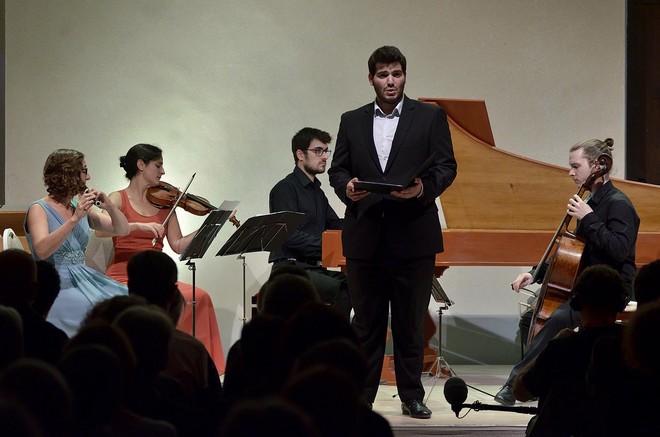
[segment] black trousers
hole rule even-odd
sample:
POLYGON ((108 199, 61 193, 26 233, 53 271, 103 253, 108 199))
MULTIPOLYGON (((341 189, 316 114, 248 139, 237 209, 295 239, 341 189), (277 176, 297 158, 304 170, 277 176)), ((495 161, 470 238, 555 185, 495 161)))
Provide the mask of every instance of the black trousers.
POLYGON ((273 264, 273 270, 284 264, 294 264, 305 269, 309 275, 311 281, 319 294, 320 298, 322 302, 333 306, 341 312, 349 321, 352 308, 352 306, 348 290, 348 282, 345 274, 339 271, 328 270, 327 268, 312 265, 296 261, 281 261, 273 264))
MULTIPOLYGON (((512 385, 517 375, 523 367, 537 357, 545 348, 550 340, 554 338, 558 332, 565 328, 574 329, 582 324, 579 312, 572 310, 567 301, 558 307, 545 322, 542 328, 536 335, 526 349, 523 357, 513 368, 506 383, 512 385)), ((521 323, 521 329, 523 329, 523 323, 521 323)), ((527 325, 529 328, 529 321, 527 325)))
POLYGON ((352 322, 368 360, 368 374, 365 391, 365 401, 373 403, 379 386, 386 344, 386 339, 389 315, 391 310, 391 326, 396 380, 398 393, 402 401, 406 402, 414 399, 422 401, 425 393, 421 380, 423 368, 424 338, 423 331, 424 317, 427 312, 430 298, 435 256, 404 260, 393 260, 382 255, 372 260, 347 259, 347 274, 350 294, 355 314, 352 322))

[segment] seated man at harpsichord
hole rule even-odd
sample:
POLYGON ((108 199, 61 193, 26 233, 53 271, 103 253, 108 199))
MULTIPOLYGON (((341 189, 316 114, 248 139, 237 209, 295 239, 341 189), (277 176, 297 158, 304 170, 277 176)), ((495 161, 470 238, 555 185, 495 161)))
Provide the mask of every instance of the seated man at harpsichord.
POLYGON ((291 148, 295 165, 293 172, 277 183, 270 192, 269 201, 270 212, 286 211, 301 212, 305 214, 305 222, 294 231, 278 250, 270 253, 269 260, 275 269, 282 265, 293 264, 303 267, 308 273, 323 302, 334 306, 349 319, 352 307, 348 291, 346 276, 341 272, 329 270, 321 266, 321 247, 322 233, 328 229, 341 229, 342 221, 331 207, 316 175, 324 173, 331 152, 328 146, 332 140, 330 134, 321 130, 306 126, 294 135, 291 148))

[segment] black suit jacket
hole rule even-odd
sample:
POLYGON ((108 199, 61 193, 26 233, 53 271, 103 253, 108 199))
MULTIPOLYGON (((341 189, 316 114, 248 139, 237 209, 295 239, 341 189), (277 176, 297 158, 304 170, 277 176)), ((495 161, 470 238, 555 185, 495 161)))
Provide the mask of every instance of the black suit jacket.
POLYGON ((373 258, 377 250, 387 250, 388 256, 397 259, 408 259, 443 252, 441 229, 435 200, 455 179, 457 166, 453 152, 451 138, 445 113, 442 108, 404 97, 403 106, 385 171, 381 170, 373 138, 374 102, 342 115, 332 165, 328 172, 331 186, 346 206, 342 237, 343 251, 346 258, 363 259, 373 258), (422 175, 423 194, 420 198, 401 200, 388 195, 373 193, 358 202, 351 201, 346 195, 346 185, 354 176, 362 180, 401 183, 430 156, 435 151, 435 159, 430 169, 422 175))

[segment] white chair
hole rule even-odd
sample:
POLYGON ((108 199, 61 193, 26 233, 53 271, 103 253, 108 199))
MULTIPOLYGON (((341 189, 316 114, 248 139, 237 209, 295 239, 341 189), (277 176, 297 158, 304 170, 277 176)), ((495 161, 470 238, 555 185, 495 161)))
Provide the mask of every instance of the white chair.
POLYGON ((91 230, 88 244, 85 253, 85 264, 90 267, 104 274, 113 258, 114 254, 113 242, 112 238, 105 238, 97 236, 94 230, 91 230))
POLYGON ((10 249, 16 249, 25 250, 22 243, 19 238, 16 234, 11 228, 6 228, 3 233, 3 250, 10 249))

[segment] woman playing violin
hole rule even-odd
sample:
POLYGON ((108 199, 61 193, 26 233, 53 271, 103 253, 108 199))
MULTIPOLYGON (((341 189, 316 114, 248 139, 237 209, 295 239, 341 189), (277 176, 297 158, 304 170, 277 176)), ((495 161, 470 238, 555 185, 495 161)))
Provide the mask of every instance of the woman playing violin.
MULTIPOLYGON (((125 175, 129 182, 128 186, 124 189, 110 193, 109 197, 127 217, 130 230, 129 236, 113 236, 114 258, 106 273, 109 277, 126 284, 128 280, 127 269, 128 260, 137 253, 146 250, 162 250, 165 238, 174 253, 181 253, 195 236, 196 231, 184 236, 179 225, 176 212, 159 207, 150 201, 150 189, 160 186, 162 177, 165 173, 162 150, 154 145, 146 144, 137 144, 129 149, 125 156, 120 157, 120 165, 125 171, 125 175), (169 214, 169 220, 165 223, 169 214)), ((196 285, 195 289, 196 311, 196 324, 195 335, 206 346, 214 361, 219 372, 224 373, 224 359, 219 332, 211 298, 207 292, 196 285)), ((192 333, 192 285, 179 282, 178 286, 186 302, 184 311, 179 322, 178 328, 188 333, 192 333)))
MULTIPOLYGON (((585 268, 592 265, 601 264, 609 265, 622 275, 629 298, 632 296, 632 282, 636 271, 635 258, 635 247, 640 221, 635 209, 628 197, 614 186, 609 177, 609 169, 594 181, 586 201, 575 195, 568 200, 567 214, 579 221, 574 235, 583 240, 585 244, 581 257, 580 267, 585 268)), ((511 406, 516 400, 512 392, 512 383, 521 369, 538 355, 558 332, 565 328, 573 329, 580 326, 580 315, 566 302, 558 307, 545 322, 543 327, 529 344, 523 358, 513 369, 506 384, 495 397, 496 402, 511 406)), ((600 170, 599 157, 603 155, 612 159, 613 140, 609 138, 603 141, 596 139, 585 140, 572 146, 569 153, 569 175, 578 186, 582 185, 592 173, 600 170)), ((533 272, 519 274, 511 285, 516 292, 532 282, 533 272)), ((545 273, 541 272, 537 277, 539 282, 543 280, 545 273)), ((525 329, 521 322, 521 332, 525 329)))
POLYGON ((129 225, 126 218, 112 201, 104 193, 93 188, 87 188, 86 183, 90 178, 84 155, 79 151, 68 149, 59 149, 49 155, 44 166, 43 177, 48 195, 32 204, 28 210, 24 224, 29 247, 34 258, 46 260, 55 266, 60 276, 61 290, 48 315, 48 320, 71 336, 77 332, 80 322, 93 305, 104 299, 127 293, 125 286, 84 265, 86 247, 89 240, 90 228, 114 235, 126 235, 129 231, 129 225), (106 212, 102 215, 98 208, 106 212))

